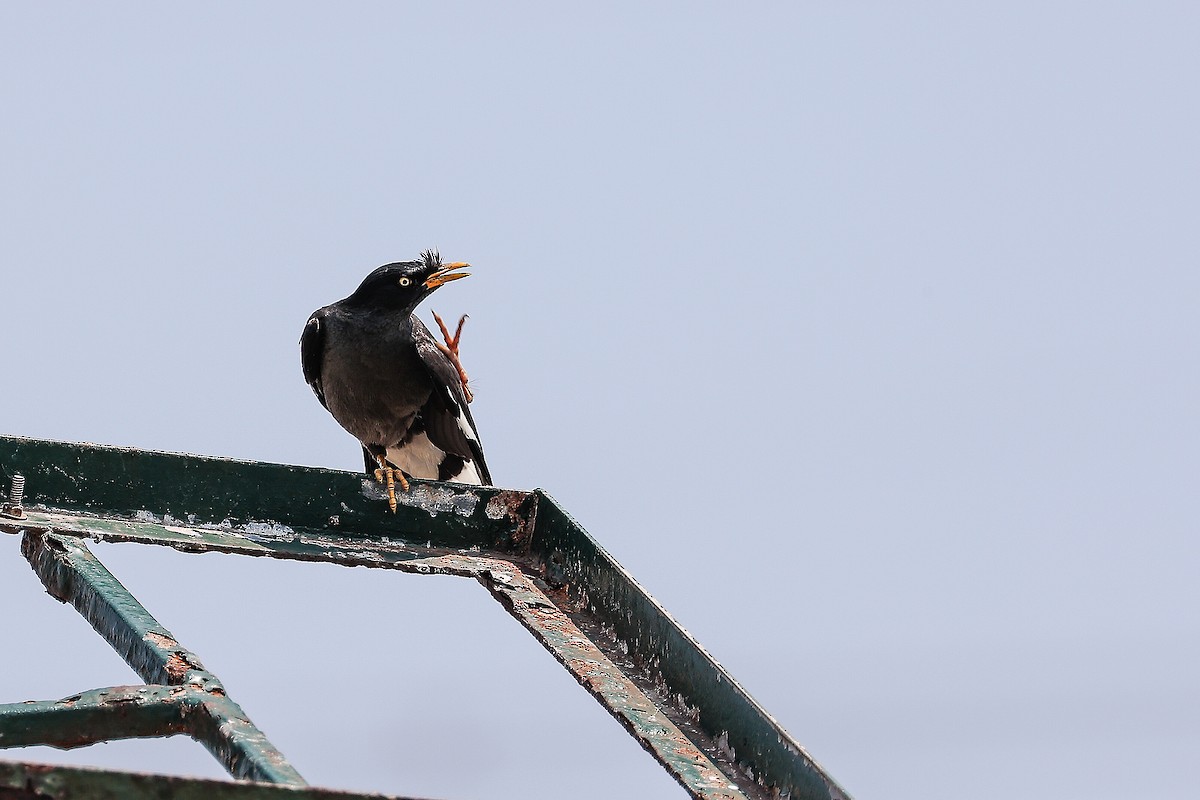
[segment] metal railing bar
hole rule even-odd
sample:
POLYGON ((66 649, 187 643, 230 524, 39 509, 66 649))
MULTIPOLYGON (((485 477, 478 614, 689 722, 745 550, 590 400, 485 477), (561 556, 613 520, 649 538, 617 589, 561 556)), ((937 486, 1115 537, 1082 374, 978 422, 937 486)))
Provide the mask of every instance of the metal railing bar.
POLYGON ((29 763, 0 761, 0 797, 15 800, 47 800, 51 798, 103 798, 107 800, 219 800, 418 800, 417 798, 308 787, 248 782, 235 782, 154 774, 123 772, 84 767, 72 767, 29 763))
POLYGON ((728 773, 733 772, 743 790, 749 791, 747 779, 772 796, 845 800, 848 796, 828 774, 648 592, 567 513, 553 499, 539 490, 538 517, 531 543, 531 554, 543 562, 546 581, 567 595, 563 606, 570 609, 603 651, 631 662, 629 673, 643 678, 638 683, 663 700, 662 707, 728 773))
POLYGON ((50 595, 62 602, 70 603, 146 682, 152 684, 209 686, 223 692, 217 679, 207 672, 194 654, 179 645, 172 634, 155 619, 95 557, 80 539, 48 533, 29 532, 23 537, 21 550, 50 595))
POLYGON ((183 696, 196 691, 181 687, 141 685, 112 687, 87 691, 55 701, 15 703, 0 705, 0 748, 42 745, 63 749, 72 749, 115 739, 161 737, 189 733, 183 696))
POLYGON ((609 658, 539 586, 540 580, 518 572, 509 562, 479 572, 478 578, 493 595, 578 681, 697 800, 746 800, 747 796, 663 711, 660 706, 651 700, 619 665, 609 658))
POLYGON ((363 538, 384 536, 442 548, 481 548, 524 551, 536 501, 533 493, 496 488, 413 480, 411 492, 402 494, 397 514, 389 514, 382 488, 363 473, 16 437, 0 436, 0 476, 23 475, 27 481, 26 503, 188 526, 201 525, 266 532, 299 529, 363 538))

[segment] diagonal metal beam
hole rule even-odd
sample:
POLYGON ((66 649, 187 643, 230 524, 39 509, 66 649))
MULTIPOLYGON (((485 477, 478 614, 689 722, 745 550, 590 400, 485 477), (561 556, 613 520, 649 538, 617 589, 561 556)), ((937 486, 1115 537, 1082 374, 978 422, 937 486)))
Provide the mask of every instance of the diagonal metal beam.
POLYGON ((715 749, 714 758, 725 770, 783 797, 840 799, 848 796, 817 763, 680 624, 553 499, 539 491, 538 522, 532 541, 533 556, 545 565, 545 580, 565 595, 564 607, 606 652, 625 653, 629 670, 654 686, 667 714, 704 746, 715 749))
MULTIPOLYGON (((202 743, 235 777, 293 785, 305 785, 303 778, 229 697, 218 679, 204 668, 196 656, 178 643, 173 635, 157 621, 95 557, 80 540, 47 532, 30 532, 22 539, 22 552, 52 597, 72 604, 144 680, 151 684, 186 687, 194 691, 180 695, 148 696, 147 701, 134 704, 148 720, 161 705, 175 706, 184 730, 202 743)), ((104 698, 88 697, 96 702, 84 708, 97 715, 114 705, 104 698)))

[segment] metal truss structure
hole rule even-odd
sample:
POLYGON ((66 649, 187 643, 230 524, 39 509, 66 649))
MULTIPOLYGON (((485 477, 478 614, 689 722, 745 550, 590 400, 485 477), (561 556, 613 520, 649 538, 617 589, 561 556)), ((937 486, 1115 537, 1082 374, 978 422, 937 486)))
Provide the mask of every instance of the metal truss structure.
POLYGON ((0 532, 23 535, 22 552, 52 597, 73 605, 147 683, 92 689, 58 700, 0 704, 0 748, 38 745, 71 748, 114 739, 185 734, 205 745, 239 782, 232 782, 0 761, 0 797, 354 798, 382 797, 311 788, 228 694, 219 680, 139 603, 87 548, 86 540, 164 545, 191 554, 211 551, 465 577, 479 582, 691 794, 702 800, 842 800, 847 795, 688 633, 547 494, 415 480, 396 515, 387 513, 377 485, 359 473, 0 436, 0 475, 12 483, 12 495, 0 510, 0 532))

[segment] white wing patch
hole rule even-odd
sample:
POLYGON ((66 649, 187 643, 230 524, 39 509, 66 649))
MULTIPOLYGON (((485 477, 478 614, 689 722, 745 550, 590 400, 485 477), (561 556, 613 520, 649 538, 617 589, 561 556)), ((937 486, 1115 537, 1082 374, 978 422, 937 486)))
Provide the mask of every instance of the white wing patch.
POLYGON ((458 414, 456 420, 458 426, 460 430, 467 439, 481 449, 480 443, 477 434, 468 420, 465 412, 462 407, 458 402, 453 391, 447 391, 448 395, 451 399, 452 403, 457 406, 458 414))
MULTIPOLYGON (((423 432, 413 437, 405 446, 388 448, 385 455, 389 462, 412 477, 431 480, 439 480, 440 467, 447 454, 431 442, 426 434, 423 432)), ((448 476, 446 480, 467 484, 482 485, 483 481, 474 462, 467 460, 458 474, 448 476)), ((474 435, 467 424, 465 432, 475 441, 474 435)))
POLYGON ((423 432, 413 437, 405 446, 388 448, 386 458, 391 463, 413 477, 432 480, 437 480, 441 463, 446 453, 431 442, 426 434, 423 432))
POLYGON ((448 480, 460 483, 478 485, 482 485, 483 481, 475 465, 474 461, 466 461, 462 470, 458 475, 451 476, 448 480))

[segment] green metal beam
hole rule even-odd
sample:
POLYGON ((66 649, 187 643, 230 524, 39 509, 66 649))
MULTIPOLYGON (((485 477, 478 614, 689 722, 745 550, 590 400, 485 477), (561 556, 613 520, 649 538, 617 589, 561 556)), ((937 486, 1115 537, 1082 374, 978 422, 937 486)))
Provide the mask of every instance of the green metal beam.
POLYGON ((694 797, 711 799, 783 797, 795 800, 842 800, 844 791, 633 578, 546 494, 417 481, 396 515, 388 514, 377 484, 356 473, 0 437, 0 475, 25 474, 31 507, 24 522, 0 520, 0 530, 159 544, 191 552, 217 551, 466 576, 480 581, 668 770, 694 797))
POLYGON ((247 782, 237 782, 113 771, 89 768, 0 761, 0 800, 166 800, 312 800, 417 800, 397 796, 247 782))
MULTIPOLYGON (((147 702, 136 704, 148 720, 163 705, 176 706, 182 728, 169 733, 187 732, 199 741, 238 778, 294 785, 305 785, 305 781, 230 698, 218 679, 204 668, 197 657, 178 642, 77 539, 45 532, 25 534, 21 550, 51 595, 62 602, 70 602, 147 683, 189 687, 196 692, 148 697, 147 702)), ((58 715, 78 718, 74 725, 81 725, 104 710, 127 705, 118 699, 88 695, 88 705, 58 703, 58 715)))
POLYGON ((83 692, 57 701, 14 703, 0 706, 0 746, 11 747, 42 745, 70 749, 118 739, 161 737, 188 733, 187 708, 198 704, 194 696, 197 690, 179 686, 143 686, 114 687, 83 692))
POLYGON ((171 633, 153 617, 78 539, 45 533, 25 536, 22 542, 22 554, 29 562, 51 596, 62 602, 69 602, 148 684, 193 685, 224 693, 216 678, 205 670, 197 657, 179 644, 171 633))
POLYGON ((285 527, 364 537, 385 536, 435 547, 519 551, 525 549, 535 500, 530 493, 415 480, 412 491, 397 496, 403 505, 394 516, 379 502, 384 496, 378 485, 360 473, 92 445, 0 436, 0 476, 25 475, 28 499, 44 506, 135 519, 175 520, 184 525, 201 524, 267 534, 285 527))
POLYGON ((532 542, 533 554, 544 562, 546 582, 565 591, 581 625, 609 645, 604 649, 628 653, 635 673, 654 686, 663 687, 668 712, 680 725, 699 728, 704 740, 717 746, 716 760, 729 770, 736 769, 771 791, 792 798, 843 798, 845 793, 811 757, 684 628, 565 511, 552 498, 539 491, 538 518, 532 542))

